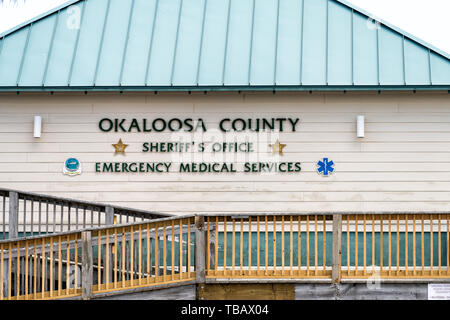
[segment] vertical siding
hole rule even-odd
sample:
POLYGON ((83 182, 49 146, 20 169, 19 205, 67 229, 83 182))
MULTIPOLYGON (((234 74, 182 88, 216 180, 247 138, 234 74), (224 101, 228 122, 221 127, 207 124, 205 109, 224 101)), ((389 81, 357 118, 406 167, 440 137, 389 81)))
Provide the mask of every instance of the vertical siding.
MULTIPOLYGON (((236 93, 196 94, 103 94, 73 95, 52 94, 0 94, 0 186, 3 187, 173 213, 206 212, 237 212, 362 211, 436 211, 448 209, 450 194, 450 170, 447 165, 450 161, 450 104, 447 93, 396 93, 371 94, 357 93, 337 94, 265 93, 240 95, 236 93), (259 174, 237 173, 232 174, 126 173, 95 173, 95 162, 155 162, 166 161, 178 163, 177 155, 166 153, 142 153, 142 143, 149 141, 171 141, 174 137, 167 133, 105 133, 98 130, 98 121, 104 117, 121 118, 203 118, 210 129, 217 127, 221 118, 237 118, 280 117, 299 117, 301 121, 297 133, 283 132, 277 138, 286 145, 281 161, 301 161, 302 173, 259 174), (71 178, 62 174, 62 163, 69 157, 76 157, 82 162, 83 175, 71 178), (336 172, 326 179, 316 173, 316 162, 326 156, 335 162, 336 172), (356 139, 355 121, 358 114, 366 115, 366 138, 356 139), (40 139, 33 138, 33 117, 38 109, 43 119, 43 133, 40 139), (114 155, 112 144, 120 139, 129 145, 126 156, 114 155)), ((257 149, 261 161, 273 161, 267 145, 274 141, 262 141, 257 149)), ((218 155, 215 161, 223 161, 223 155, 218 155)))

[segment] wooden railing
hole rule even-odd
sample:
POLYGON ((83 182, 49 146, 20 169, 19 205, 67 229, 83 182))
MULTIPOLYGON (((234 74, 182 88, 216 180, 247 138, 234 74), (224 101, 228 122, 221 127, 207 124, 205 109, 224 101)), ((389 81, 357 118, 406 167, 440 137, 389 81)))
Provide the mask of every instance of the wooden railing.
POLYGON ((332 272, 332 215, 316 215, 293 215, 233 216, 229 217, 225 216, 207 217, 207 243, 211 243, 206 250, 206 259, 207 263, 206 278, 331 278, 332 272))
POLYGON ((147 221, 153 219, 167 217, 171 215, 143 210, 132 209, 98 203, 63 198, 5 189, 0 189, 0 239, 11 239, 28 236, 48 234, 88 228, 92 228, 96 226, 111 225, 115 223, 125 223, 147 221))
POLYGON ((26 300, 39 299, 55 299, 77 297, 88 298, 94 294, 195 280, 194 253, 195 245, 194 216, 168 219, 159 219, 154 221, 74 232, 70 232, 12 240, 0 241, 0 295, 0 299, 26 300))
POLYGON ((81 297, 86 299, 101 295, 123 292, 139 288, 194 283, 240 281, 345 282, 371 281, 375 278, 381 281, 450 281, 450 213, 409 214, 393 213, 366 214, 348 213, 306 214, 194 215, 165 218, 149 221, 92 228, 70 232, 12 240, 0 240, 0 282, 0 299, 43 299, 81 297))
POLYGON ((342 278, 365 278, 375 276, 382 279, 450 278, 450 214, 363 214, 342 215, 343 227, 342 234, 343 238, 342 257, 342 278))

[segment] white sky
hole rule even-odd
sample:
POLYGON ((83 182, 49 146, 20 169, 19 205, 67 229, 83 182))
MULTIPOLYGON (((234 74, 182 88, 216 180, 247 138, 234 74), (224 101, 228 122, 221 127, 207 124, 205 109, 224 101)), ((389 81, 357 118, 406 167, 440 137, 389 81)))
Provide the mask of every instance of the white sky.
MULTIPOLYGON (((450 54, 450 0, 348 0, 349 2, 383 20, 390 23, 450 54)), ((17 4, 10 4, 8 0, 4 0, 5 4, 0 6, 0 33, 7 30, 44 12, 67 1, 65 0, 25 0, 17 0, 17 4)))

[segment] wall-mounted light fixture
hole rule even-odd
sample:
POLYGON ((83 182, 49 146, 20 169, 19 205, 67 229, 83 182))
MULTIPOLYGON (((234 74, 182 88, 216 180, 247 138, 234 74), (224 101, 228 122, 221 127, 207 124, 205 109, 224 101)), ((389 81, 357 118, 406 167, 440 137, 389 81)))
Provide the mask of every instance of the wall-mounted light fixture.
POLYGON ((365 119, 364 115, 358 115, 357 118, 357 137, 360 138, 364 138, 365 134, 365 119))
POLYGON ((42 117, 40 116, 35 116, 34 119, 34 136, 35 138, 39 138, 41 137, 42 125, 42 117))

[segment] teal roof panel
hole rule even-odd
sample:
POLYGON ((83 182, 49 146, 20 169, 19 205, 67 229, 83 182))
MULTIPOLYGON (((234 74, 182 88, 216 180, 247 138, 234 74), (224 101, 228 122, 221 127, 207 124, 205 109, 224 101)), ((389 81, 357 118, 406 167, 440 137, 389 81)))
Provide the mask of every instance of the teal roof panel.
POLYGON ((0 35, 0 91, 41 90, 296 90, 359 90, 450 89, 450 55, 383 21, 372 19, 369 14, 343 0, 72 0, 55 9, 0 35))

